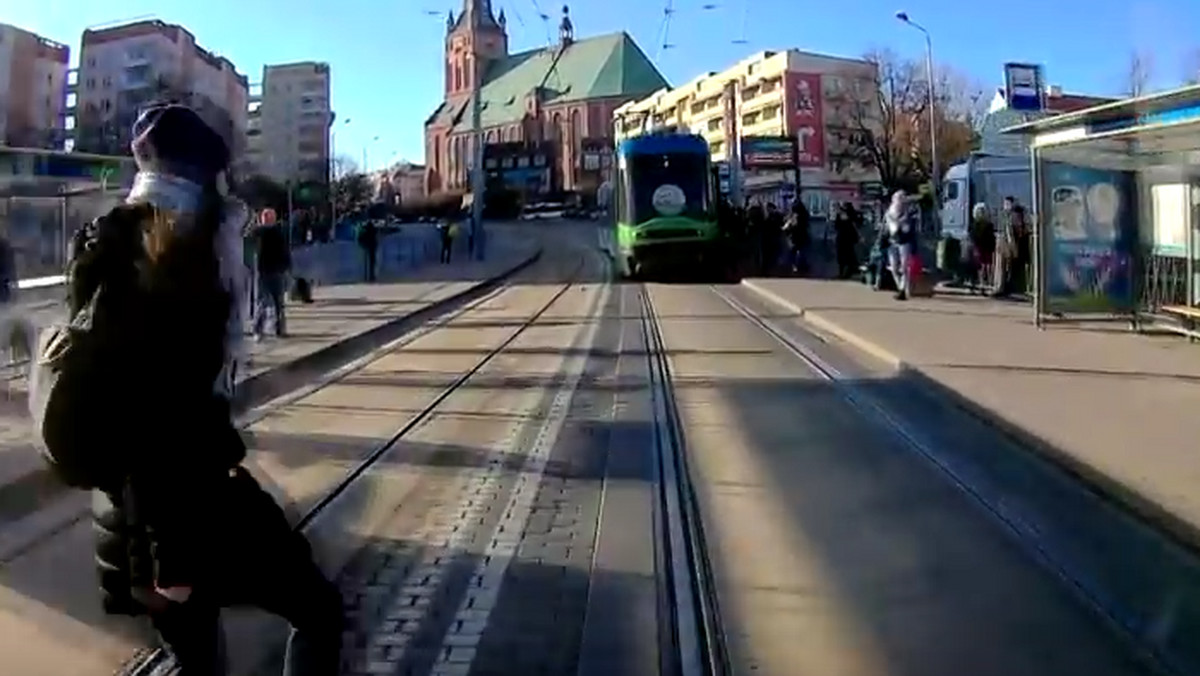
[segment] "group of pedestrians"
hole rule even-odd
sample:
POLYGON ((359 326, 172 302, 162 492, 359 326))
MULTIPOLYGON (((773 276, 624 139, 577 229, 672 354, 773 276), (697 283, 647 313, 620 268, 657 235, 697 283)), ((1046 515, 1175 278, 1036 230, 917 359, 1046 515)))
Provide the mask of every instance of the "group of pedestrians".
MULTIPOLYGON (((30 376, 30 403, 41 452, 64 482, 93 492, 102 605, 108 613, 147 616, 180 667, 180 676, 212 676, 226 672, 219 613, 223 607, 254 606, 281 616, 293 626, 283 670, 292 676, 338 674, 344 617, 340 592, 315 564, 308 541, 292 528, 281 508, 243 465, 247 450, 231 415, 232 392, 242 357, 246 290, 243 245, 250 211, 230 195, 226 179, 230 157, 227 143, 192 110, 175 104, 149 107, 134 124, 132 149, 139 171, 126 201, 75 234, 69 259, 67 307, 72 323, 45 330, 30 376)), ((283 334, 283 280, 290 265, 287 243, 277 223, 254 229, 260 310, 267 305, 278 313, 277 333, 283 334)))
POLYGON ((1032 228, 1025 208, 1012 196, 1004 198, 999 226, 994 222, 985 203, 975 204, 972 210, 972 218, 967 235, 967 250, 964 257, 968 264, 968 283, 973 292, 989 290, 994 297, 1003 298, 1027 291, 1032 260, 1032 228))
MULTIPOLYGON (((774 275, 784 269, 794 275, 802 276, 812 274, 818 258, 812 235, 813 217, 803 202, 797 197, 785 211, 772 202, 747 201, 744 207, 735 207, 725 198, 718 202, 718 221, 725 239, 732 242, 726 249, 735 257, 732 265, 740 271, 748 271, 760 275, 774 275)), ((863 224, 863 217, 853 205, 847 202, 837 207, 833 218, 834 252, 838 278, 847 278, 854 275, 858 268, 857 246, 863 224)))

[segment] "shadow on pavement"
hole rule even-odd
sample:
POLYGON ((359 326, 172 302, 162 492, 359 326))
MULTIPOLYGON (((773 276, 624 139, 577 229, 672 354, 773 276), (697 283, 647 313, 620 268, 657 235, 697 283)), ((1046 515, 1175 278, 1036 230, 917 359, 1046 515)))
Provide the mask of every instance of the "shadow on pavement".
MULTIPOLYGON (((719 586, 747 600, 770 588, 778 598, 770 604, 816 603, 839 619, 840 628, 824 638, 823 624, 798 607, 792 612, 816 634, 796 638, 797 655, 812 650, 812 661, 798 657, 797 671, 819 664, 850 666, 849 656, 821 648, 851 635, 863 645, 862 663, 884 665, 889 673, 955 676, 962 674, 1115 674, 1146 673, 1097 615, 1027 554, 973 502, 925 460, 849 406, 835 387, 822 381, 781 378, 774 380, 713 379, 703 384, 676 386, 683 421, 711 416, 687 407, 689 386, 704 390, 700 398, 726 413, 734 429, 723 431, 695 422, 689 432, 745 438, 744 444, 722 447, 691 436, 688 440, 692 475, 703 499, 706 534, 719 586), (739 527, 721 512, 736 507, 743 518, 755 519, 755 512, 740 506, 752 496, 766 496, 760 513, 788 544, 777 550, 791 556, 773 561, 774 570, 801 570, 798 577, 738 562, 747 552, 732 546, 739 527)), ((769 618, 724 599, 721 608, 726 631, 774 635, 769 618)), ((910 385, 899 379, 858 380, 850 385, 884 401, 911 399, 910 385)), ((910 422, 924 427, 930 418, 909 406, 910 422)), ((985 436, 958 439, 978 445, 991 443, 985 436)), ((939 417, 939 425, 958 424, 939 417)))

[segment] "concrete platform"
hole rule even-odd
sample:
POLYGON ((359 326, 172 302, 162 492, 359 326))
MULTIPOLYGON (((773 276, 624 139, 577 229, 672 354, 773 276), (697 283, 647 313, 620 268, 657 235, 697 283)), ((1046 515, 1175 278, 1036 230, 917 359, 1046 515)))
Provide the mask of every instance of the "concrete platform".
POLYGON ((958 397, 964 405, 1040 450, 1057 463, 1200 551, 1200 494, 1194 489, 1200 478, 1200 456, 1195 451, 1200 428, 1200 350, 1175 336, 1132 334, 1124 324, 1059 325, 1037 330, 1028 306, 988 298, 951 295, 900 302, 857 283, 795 279, 753 279, 742 283, 804 318, 810 325, 855 347, 895 369, 903 369, 958 397))

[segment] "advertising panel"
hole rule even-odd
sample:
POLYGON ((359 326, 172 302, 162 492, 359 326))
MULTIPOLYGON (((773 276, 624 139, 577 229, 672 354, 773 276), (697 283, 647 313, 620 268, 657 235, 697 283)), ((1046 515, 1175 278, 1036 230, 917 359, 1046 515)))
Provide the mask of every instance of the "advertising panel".
POLYGON ((788 71, 783 76, 785 121, 789 134, 797 139, 798 163, 801 167, 825 167, 826 159, 822 80, 822 75, 814 73, 802 73, 788 71))
POLYGON ((1046 308, 1049 312, 1123 313, 1132 311, 1134 304, 1133 258, 1138 242, 1135 199, 1136 183, 1130 172, 1079 167, 1063 163, 1045 162, 1042 166, 1043 201, 1049 221, 1045 226, 1046 308))
POLYGON ((750 136, 741 138, 742 166, 748 169, 792 169, 795 165, 796 142, 794 138, 785 136, 750 136))

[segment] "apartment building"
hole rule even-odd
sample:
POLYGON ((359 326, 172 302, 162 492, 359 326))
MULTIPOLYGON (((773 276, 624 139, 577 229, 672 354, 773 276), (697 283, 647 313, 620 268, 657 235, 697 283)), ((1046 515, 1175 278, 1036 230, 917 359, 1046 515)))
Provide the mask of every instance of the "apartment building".
POLYGON ((329 129, 334 117, 331 105, 331 71, 328 63, 318 61, 264 66, 260 96, 250 124, 247 163, 257 172, 279 182, 326 181, 331 153, 329 129))
POLYGON ((110 154, 127 154, 132 123, 146 104, 161 101, 174 101, 191 106, 225 137, 236 157, 244 150, 248 108, 248 81, 229 60, 200 47, 191 33, 182 26, 151 20, 83 32, 76 85, 75 149, 110 154))
MULTIPOLYGON (((710 144, 713 160, 726 161, 735 155, 735 140, 748 137, 796 137, 803 200, 815 215, 826 216, 831 202, 863 202, 878 188, 879 174, 874 168, 863 166, 851 145, 861 140, 863 131, 877 125, 880 115, 874 95, 876 69, 870 62, 793 50, 759 52, 721 72, 708 72, 676 88, 659 90, 647 98, 625 104, 614 112, 614 137, 619 140, 655 129, 670 127, 702 135, 710 144)), ((750 197, 782 202, 791 191, 786 185, 795 179, 787 170, 748 168, 743 173, 743 191, 750 197)))
POLYGON ((70 56, 69 47, 11 25, 0 23, 0 144, 12 146, 62 149, 65 132, 66 87, 70 56))

